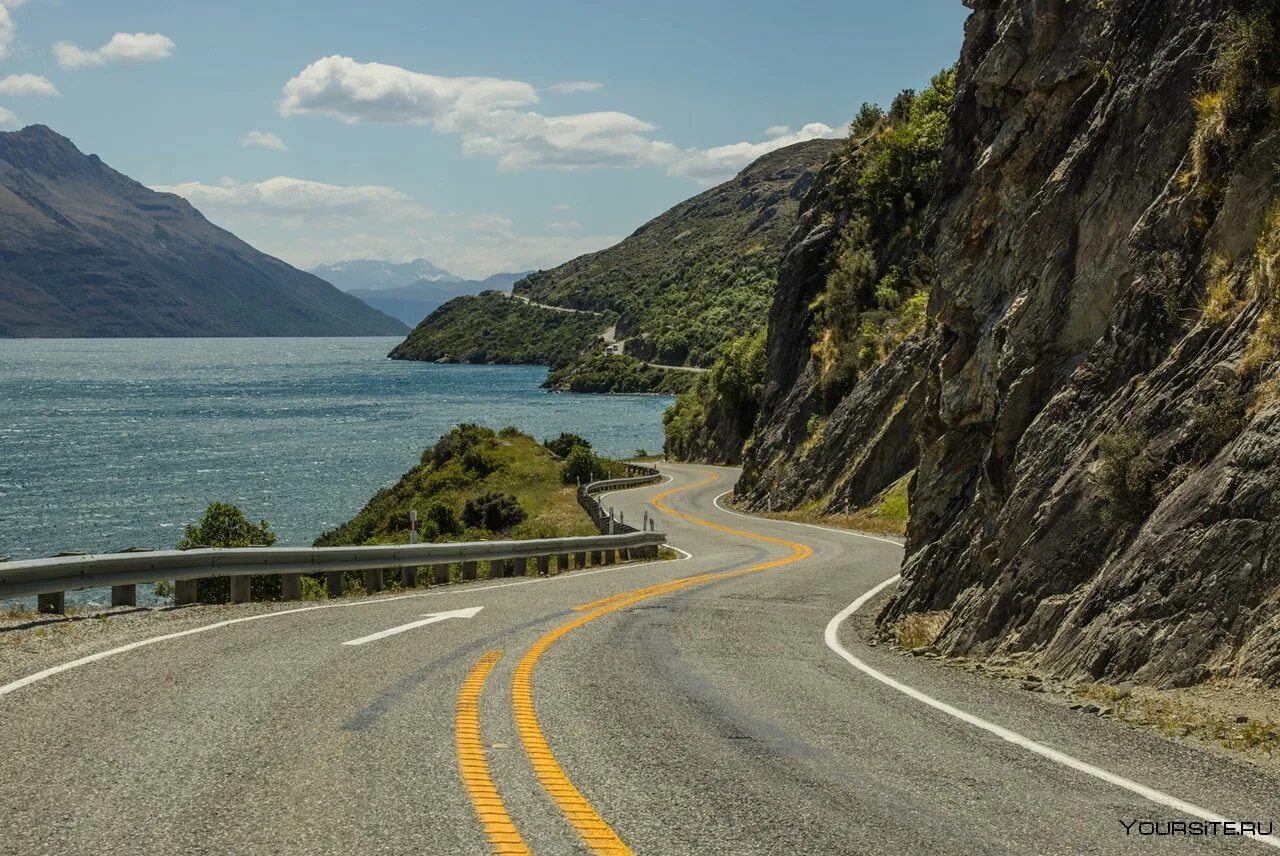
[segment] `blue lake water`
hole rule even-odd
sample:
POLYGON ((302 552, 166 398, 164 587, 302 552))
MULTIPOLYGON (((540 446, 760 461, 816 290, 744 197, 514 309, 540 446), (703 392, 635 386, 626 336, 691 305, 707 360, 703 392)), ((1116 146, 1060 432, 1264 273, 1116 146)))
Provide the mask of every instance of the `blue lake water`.
POLYGON ((59 340, 0 340, 0 555, 15 559, 48 556, 63 550, 112 551, 134 546, 171 548, 210 500, 239 504, 251 518, 266 518, 280 535, 280 545, 309 544, 317 535, 354 515, 377 489, 393 482, 418 461, 423 449, 459 421, 514 426, 541 439, 569 430, 588 438, 602 453, 618 456, 662 448, 661 415, 670 398, 550 394, 538 388, 546 369, 535 367, 451 366, 386 360, 396 338, 351 339, 59 340))

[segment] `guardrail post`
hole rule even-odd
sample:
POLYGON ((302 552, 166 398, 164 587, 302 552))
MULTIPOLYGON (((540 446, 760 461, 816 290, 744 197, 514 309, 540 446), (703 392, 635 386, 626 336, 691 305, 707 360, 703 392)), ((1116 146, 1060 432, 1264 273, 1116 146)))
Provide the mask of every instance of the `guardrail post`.
POLYGON ((281 585, 282 599, 288 601, 302 600, 302 591, 301 574, 295 573, 281 574, 281 585))
POLYGON ((449 575, 450 565, 446 563, 432 565, 432 582, 439 585, 448 584, 449 580, 449 575))
POLYGON ((609 565, 615 564, 617 560, 617 552, 613 549, 606 549, 604 552, 604 564, 609 565))
POLYGON ((37 609, 40 614, 65 614, 65 592, 56 592, 38 595, 37 609))
POLYGON ((600 550, 593 551, 592 560, 592 565, 599 566, 604 563, 604 551, 600 550))
POLYGON ((179 580, 175 582, 174 591, 174 600, 176 605, 189 605, 197 603, 197 586, 198 580, 193 579, 189 580, 179 580))
POLYGON ((649 515, 647 509, 646 509, 643 514, 641 532, 648 531, 649 527, 649 515))
POLYGON ((477 562, 473 561, 464 561, 462 564, 462 578, 466 581, 474 581, 477 577, 477 562))
POLYGON ((127 606, 137 606, 136 585, 125 585, 113 586, 111 592, 111 605, 114 607, 127 606))
POLYGON ((364 571, 364 581, 366 592, 371 593, 375 593, 383 590, 384 580, 383 569, 375 569, 364 571))
MULTIPOLYGON (((251 578, 248 576, 232 576, 229 578, 230 592, 230 599, 231 603, 239 604, 250 602, 251 598, 251 578)), ((282 592, 283 590, 283 580, 282 582, 282 592)))
POLYGON ((407 566, 401 568, 401 585, 405 588, 412 588, 417 586, 417 570, 416 566, 407 566))
POLYGON ((556 570, 557 574, 570 570, 571 562, 570 555, 567 553, 556 555, 556 570))
POLYGON ((537 572, 538 576, 550 576, 550 557, 546 555, 541 555, 536 557, 537 567, 537 572))
POLYGON ((328 598, 340 598, 343 596, 344 578, 343 572, 328 572, 325 574, 326 580, 328 598))

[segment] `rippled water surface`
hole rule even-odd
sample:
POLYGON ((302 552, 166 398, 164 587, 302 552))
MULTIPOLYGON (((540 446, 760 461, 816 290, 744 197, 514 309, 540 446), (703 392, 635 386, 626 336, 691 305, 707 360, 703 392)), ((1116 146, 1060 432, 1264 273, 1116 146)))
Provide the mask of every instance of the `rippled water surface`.
POLYGON ((396 339, 53 340, 0 340, 0 554, 14 559, 47 556, 62 550, 111 551, 133 546, 171 547, 208 502, 218 498, 239 504, 252 518, 268 518, 284 544, 309 544, 316 535, 352 516, 378 488, 396 480, 442 432, 460 421, 516 426, 542 439, 566 430, 584 435, 605 453, 619 456, 661 447, 661 415, 669 398, 553 395, 538 389, 546 370, 538 367, 445 366, 385 360, 396 339))

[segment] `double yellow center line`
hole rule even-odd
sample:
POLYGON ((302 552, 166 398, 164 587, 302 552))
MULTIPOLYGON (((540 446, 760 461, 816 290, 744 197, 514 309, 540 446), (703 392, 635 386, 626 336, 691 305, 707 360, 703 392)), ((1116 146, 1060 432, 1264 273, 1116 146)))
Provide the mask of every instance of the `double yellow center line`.
MULTIPOLYGON (((561 638, 592 621, 645 600, 716 581, 763 572, 800 561, 811 556, 814 550, 805 544, 758 534, 718 524, 671 508, 664 500, 678 493, 694 490, 715 482, 720 476, 712 471, 706 479, 656 495, 650 502, 657 508, 690 523, 752 540, 787 547, 791 552, 788 556, 730 571, 701 574, 629 591, 577 607, 579 616, 545 634, 530 647, 516 666, 512 689, 512 701, 519 735, 540 784, 594 854, 631 854, 631 850, 576 787, 556 759, 539 724, 533 705, 532 679, 537 662, 561 638)), ((483 683, 501 653, 492 651, 484 656, 465 682, 458 707, 458 747, 460 768, 477 814, 496 854, 521 854, 530 852, 507 814, 488 773, 479 739, 478 718, 475 713, 483 683), (464 722, 464 698, 469 700, 464 722), (464 729, 467 753, 464 757, 464 729), (475 695, 468 696, 469 686, 475 695)))

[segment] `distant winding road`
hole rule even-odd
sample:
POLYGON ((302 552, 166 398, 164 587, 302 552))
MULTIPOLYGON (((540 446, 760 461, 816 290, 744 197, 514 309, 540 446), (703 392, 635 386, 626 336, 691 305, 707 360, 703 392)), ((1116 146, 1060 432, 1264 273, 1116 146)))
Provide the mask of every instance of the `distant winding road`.
MULTIPOLYGON (((691 558, 533 579, 459 585, 308 610, 283 605, 272 615, 119 652, 10 690, 15 680, 57 663, 36 660, 0 677, 0 852, 8 854, 409 854, 969 854, 1210 852, 1266 849, 1267 838, 1142 838, 1121 825, 1136 820, 1280 820, 1280 785, 1264 773, 926 661, 865 644, 879 600, 897 572, 902 547, 888 539, 737 515, 718 502, 737 474, 729 469, 665 465, 663 485, 606 496, 631 521, 648 511, 691 558), (470 616, 427 623, 424 616, 478 607, 470 616)), ((241 607, 206 608, 211 622, 236 617, 241 607)))

